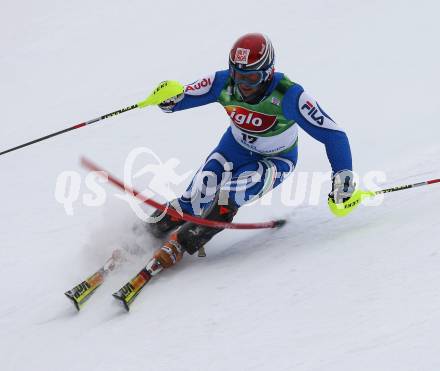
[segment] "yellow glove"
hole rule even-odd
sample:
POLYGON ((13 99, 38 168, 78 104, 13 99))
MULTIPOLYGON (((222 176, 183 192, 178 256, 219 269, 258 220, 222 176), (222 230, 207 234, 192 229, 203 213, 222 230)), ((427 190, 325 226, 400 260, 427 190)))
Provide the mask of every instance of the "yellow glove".
POLYGON ((335 203, 334 199, 329 196, 328 201, 328 205, 331 211, 335 216, 339 217, 343 217, 347 215, 353 211, 357 206, 361 204, 361 203, 365 197, 371 197, 376 196, 374 192, 367 191, 363 191, 358 189, 359 190, 355 190, 351 197, 345 201, 341 203, 335 203))
POLYGON ((145 100, 138 103, 138 107, 143 108, 152 105, 160 105, 166 101, 181 96, 180 100, 183 98, 184 86, 176 81, 168 80, 160 83, 154 90, 145 100))
POLYGON ((328 200, 328 205, 331 211, 335 216, 340 217, 346 216, 350 213, 362 202, 365 197, 370 197, 375 195, 375 192, 364 191, 357 189, 356 191, 356 185, 354 181, 354 176, 352 171, 348 170, 344 170, 335 174, 332 178, 333 183, 332 186, 332 190, 329 195, 328 200))

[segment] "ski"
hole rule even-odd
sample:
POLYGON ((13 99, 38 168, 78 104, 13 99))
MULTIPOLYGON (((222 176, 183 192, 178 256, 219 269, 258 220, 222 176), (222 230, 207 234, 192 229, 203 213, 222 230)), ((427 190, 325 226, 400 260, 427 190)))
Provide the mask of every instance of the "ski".
POLYGON ((111 257, 107 260, 103 266, 84 281, 64 293, 69 300, 71 300, 77 310, 80 311, 84 304, 89 300, 92 295, 102 284, 110 272, 114 270, 117 264, 121 262, 122 258, 121 250, 114 250, 111 257))
POLYGON ((72 302, 77 310, 79 312, 84 304, 91 296, 95 291, 104 281, 106 275, 105 271, 101 268, 87 279, 66 292, 64 293, 72 302))
POLYGON ((122 303, 124 307, 127 312, 130 310, 130 306, 135 299, 152 277, 161 272, 163 268, 158 260, 153 257, 144 268, 134 277, 117 291, 113 293, 113 297, 122 303))

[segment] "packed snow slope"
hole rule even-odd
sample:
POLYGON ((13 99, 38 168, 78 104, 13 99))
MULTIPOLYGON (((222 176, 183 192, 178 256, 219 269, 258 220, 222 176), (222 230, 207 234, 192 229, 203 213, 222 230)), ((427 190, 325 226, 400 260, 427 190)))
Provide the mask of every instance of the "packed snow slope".
MULTIPOLYGON (((62 171, 76 171, 82 180, 79 197, 88 193, 78 158, 84 154, 121 176, 125 159, 132 149, 146 145, 162 159, 179 158, 178 174, 196 170, 229 123, 221 107, 214 105, 166 116, 155 108, 135 111, 1 157, 0 208, 0 368, 5 371, 112 370, 262 370, 336 371, 369 370, 430 371, 440 369, 440 212, 440 186, 436 185, 387 195, 380 207, 361 207, 345 219, 333 218, 326 207, 327 182, 319 195, 319 205, 284 206, 276 190, 270 207, 259 204, 242 209, 236 221, 259 221, 286 216, 290 221, 281 231, 226 231, 208 245, 206 258, 186 257, 179 266, 162 274, 143 291, 127 315, 110 295, 141 268, 158 244, 130 228, 138 219, 117 190, 103 184, 108 199, 101 207, 90 207, 77 200, 70 216, 55 198, 56 181, 62 171), (98 268, 115 246, 140 246, 142 251, 108 279, 78 315, 62 294, 98 268)), ((383 171, 387 177, 379 186, 391 186, 440 177, 440 132, 438 22, 440 7, 438 1, 286 1, 165 1, 3 1, 0 14, 0 54, 1 150, 142 100, 157 83, 168 78, 188 83, 215 70, 227 68, 227 53, 234 40, 244 32, 259 31, 269 34, 277 51, 276 68, 303 85, 348 133, 352 146, 355 170, 362 176, 371 171, 383 171)), ((301 132, 298 172, 329 171, 329 166, 322 146, 301 132)), ((176 193, 185 189, 185 182, 177 186, 176 193)))

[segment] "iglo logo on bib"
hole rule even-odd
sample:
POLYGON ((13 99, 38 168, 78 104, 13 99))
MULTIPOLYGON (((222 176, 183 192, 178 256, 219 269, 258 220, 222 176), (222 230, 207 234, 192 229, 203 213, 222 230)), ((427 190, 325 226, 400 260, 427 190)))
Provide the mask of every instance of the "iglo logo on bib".
POLYGON ((234 124, 240 129, 249 132, 260 133, 264 132, 268 130, 274 126, 277 120, 276 115, 269 115, 247 109, 243 107, 235 106, 226 106, 225 109, 234 124))

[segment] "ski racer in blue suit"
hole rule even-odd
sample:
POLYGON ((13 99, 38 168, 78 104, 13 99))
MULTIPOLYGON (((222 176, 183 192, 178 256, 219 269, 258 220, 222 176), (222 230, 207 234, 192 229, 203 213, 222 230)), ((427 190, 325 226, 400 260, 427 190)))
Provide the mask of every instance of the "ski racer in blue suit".
MULTIPOLYGON (((305 92, 301 85, 291 81, 285 74, 274 71, 274 49, 268 37, 262 34, 246 34, 236 41, 229 54, 229 69, 212 74, 185 86, 184 93, 162 102, 159 106, 164 112, 175 112, 216 102, 223 106, 230 119, 230 124, 216 148, 211 152, 193 178, 184 194, 172 203, 173 208, 212 220, 231 222, 240 207, 246 203, 262 196, 276 187, 295 169, 298 153, 298 126, 324 145, 333 173, 333 185, 329 197, 329 203, 342 204, 351 198, 355 189, 352 170, 352 160, 349 142, 346 133, 324 111, 315 99, 305 92)), ((176 229, 166 244, 157 251, 150 266, 150 274, 155 275, 154 267, 167 268, 180 260, 184 252, 192 254, 199 250, 222 229, 205 227, 173 218, 166 214, 156 223, 149 226, 155 236, 164 236, 176 229)), ((158 211, 151 216, 156 217, 162 213, 158 211)))

